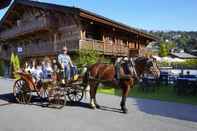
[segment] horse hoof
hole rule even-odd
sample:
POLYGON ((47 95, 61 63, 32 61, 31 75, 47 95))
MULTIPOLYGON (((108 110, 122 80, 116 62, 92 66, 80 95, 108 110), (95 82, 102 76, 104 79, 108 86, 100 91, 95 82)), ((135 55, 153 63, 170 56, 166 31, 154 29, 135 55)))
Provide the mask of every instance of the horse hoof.
POLYGON ((123 113, 127 114, 128 112, 128 110, 123 110, 123 113))
POLYGON ((123 113, 127 114, 128 113, 128 109, 124 108, 122 108, 123 113))
POLYGON ((96 109, 96 106, 90 105, 91 110, 92 109, 96 109))

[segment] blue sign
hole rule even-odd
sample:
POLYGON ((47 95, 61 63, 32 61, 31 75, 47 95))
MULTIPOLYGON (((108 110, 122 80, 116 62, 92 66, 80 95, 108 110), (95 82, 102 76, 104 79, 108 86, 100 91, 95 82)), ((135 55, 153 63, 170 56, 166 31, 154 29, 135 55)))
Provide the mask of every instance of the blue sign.
POLYGON ((21 47, 17 47, 17 51, 18 53, 22 53, 23 52, 23 48, 21 47))

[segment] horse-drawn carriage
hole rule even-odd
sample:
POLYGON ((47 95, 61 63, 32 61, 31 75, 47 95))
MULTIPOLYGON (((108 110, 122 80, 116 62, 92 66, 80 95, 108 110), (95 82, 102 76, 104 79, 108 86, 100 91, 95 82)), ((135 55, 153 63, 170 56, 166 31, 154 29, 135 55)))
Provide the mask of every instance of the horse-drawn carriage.
POLYGON ((141 79, 141 77, 144 73, 151 74, 155 77, 158 78, 160 74, 160 71, 157 65, 155 60, 151 58, 142 57, 138 57, 134 59, 129 59, 122 62, 118 62, 120 65, 118 70, 116 70, 117 65, 97 63, 89 66, 86 71, 82 71, 84 75, 75 80, 73 79, 64 83, 61 82, 60 76, 61 72, 57 73, 53 73, 51 80, 43 80, 39 81, 34 79, 32 75, 24 73, 18 73, 20 79, 15 82, 14 87, 14 95, 19 103, 30 103, 32 99, 32 96, 39 96, 40 100, 47 99, 49 105, 54 104, 60 105, 61 108, 65 105, 67 98, 72 102, 78 102, 82 100, 86 86, 89 85, 90 89, 90 107, 94 109, 100 107, 97 102, 96 98, 97 88, 100 83, 109 83, 113 84, 114 80, 115 80, 119 80, 115 82, 122 90, 122 99, 120 104, 122 112, 127 113, 126 101, 130 88, 132 88, 137 81, 141 79), (117 79, 118 73, 120 77, 117 79))
POLYGON ((80 76, 77 79, 73 77, 73 79, 64 83, 60 73, 54 72, 51 77, 50 79, 39 79, 39 80, 31 74, 30 73, 20 72, 15 73, 19 76, 19 79, 15 81, 13 88, 13 93, 17 101, 18 102, 22 104, 28 104, 32 102, 34 97, 35 98, 39 98, 42 104, 46 104, 50 106, 52 105, 56 105, 56 107, 63 107, 68 99, 70 102, 80 102, 84 96, 84 92, 85 86, 82 81, 82 76, 78 75, 80 76))

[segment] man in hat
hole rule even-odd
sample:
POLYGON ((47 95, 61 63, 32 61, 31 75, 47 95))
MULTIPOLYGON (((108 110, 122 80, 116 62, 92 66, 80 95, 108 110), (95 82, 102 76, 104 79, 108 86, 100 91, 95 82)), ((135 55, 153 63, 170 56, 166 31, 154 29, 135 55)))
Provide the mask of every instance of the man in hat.
POLYGON ((64 46, 62 52, 63 50, 63 53, 58 55, 58 61, 61 65, 62 69, 64 69, 64 73, 65 73, 66 80, 69 80, 67 81, 71 80, 71 68, 74 66, 69 55, 67 54, 68 52, 68 50, 66 46, 64 46))

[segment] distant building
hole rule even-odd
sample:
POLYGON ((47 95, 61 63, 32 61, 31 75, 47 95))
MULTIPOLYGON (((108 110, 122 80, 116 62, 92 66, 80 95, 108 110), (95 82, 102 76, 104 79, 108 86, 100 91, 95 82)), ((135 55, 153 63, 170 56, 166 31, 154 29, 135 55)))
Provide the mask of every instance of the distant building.
POLYGON ((193 49, 195 50, 192 50, 189 52, 193 55, 197 56, 197 49, 193 49))
POLYGON ((174 57, 182 59, 197 59, 197 57, 188 53, 184 52, 184 50, 179 51, 181 52, 171 52, 170 55, 172 57, 174 57))
POLYGON ((178 35, 175 35, 171 38, 175 40, 181 37, 183 35, 180 34, 176 34, 178 35))

